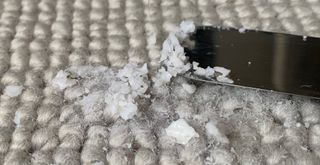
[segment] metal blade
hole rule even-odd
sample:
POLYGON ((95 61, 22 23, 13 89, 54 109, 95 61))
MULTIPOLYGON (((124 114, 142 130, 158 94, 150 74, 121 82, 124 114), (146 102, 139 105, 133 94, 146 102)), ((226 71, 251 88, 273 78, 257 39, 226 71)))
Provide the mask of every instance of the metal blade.
MULTIPOLYGON (((186 54, 189 58, 191 62, 194 61, 199 62, 201 67, 208 67, 221 66, 230 69, 231 73, 230 77, 234 80, 234 84, 227 84, 225 85, 240 86, 268 90, 291 94, 320 98, 320 38, 308 37, 286 34, 248 30, 241 34, 237 29, 225 29, 210 27, 198 27, 195 33, 191 38, 195 43, 194 47, 190 48, 185 48, 186 54)), ((196 78, 199 81, 207 81, 209 80, 196 78)), ((213 81, 208 81, 213 83, 226 84, 213 81)))

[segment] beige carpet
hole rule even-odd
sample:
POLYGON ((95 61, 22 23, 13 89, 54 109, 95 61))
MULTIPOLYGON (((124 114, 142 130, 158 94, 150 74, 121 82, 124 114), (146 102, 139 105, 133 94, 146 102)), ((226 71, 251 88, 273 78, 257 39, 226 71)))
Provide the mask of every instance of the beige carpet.
MULTIPOLYGON (((168 33, 183 20, 193 20, 196 24, 235 27, 243 27, 251 29, 259 29, 320 37, 320 2, 316 0, 2 0, 0 6, 0 88, 2 92, 0 100, 0 164, 12 165, 29 164, 64 164, 68 165, 85 164, 139 164, 196 164, 216 164, 219 158, 230 156, 229 152, 222 150, 216 150, 212 153, 207 150, 209 146, 205 144, 202 151, 179 154, 182 146, 175 146, 166 151, 161 146, 162 141, 158 140, 156 136, 146 130, 142 129, 132 137, 136 142, 129 145, 119 145, 119 147, 109 146, 110 141, 125 138, 121 133, 112 131, 117 127, 121 127, 117 131, 133 134, 128 126, 123 127, 121 121, 114 124, 91 125, 87 127, 70 121, 61 121, 61 112, 65 109, 63 93, 57 92, 47 85, 59 70, 78 65, 104 65, 114 67, 120 67, 128 63, 143 63, 147 62, 150 70, 156 70, 159 64, 161 45, 168 33), (19 97, 9 97, 3 94, 3 89, 9 85, 21 85, 25 88, 19 97), (144 136, 155 136, 155 141, 149 144, 144 141, 144 136), (201 155, 201 159, 188 160, 189 155, 201 155), (210 154, 217 157, 213 161, 207 160, 210 154), (20 121, 19 128, 14 121, 18 117, 20 121)), ((305 121, 312 126, 317 125, 310 130, 308 125, 305 132, 301 136, 310 136, 312 144, 304 150, 308 155, 301 154, 301 158, 319 160, 320 150, 320 141, 315 137, 320 137, 319 115, 316 111, 302 116, 305 121)), ((265 159, 248 161, 243 157, 239 158, 236 154, 230 164, 276 164, 281 161, 265 159)), ((299 156, 286 153, 293 158, 281 163, 294 164, 299 156)), ((304 161, 299 164, 320 164, 319 161, 304 161)), ((269 155, 276 156, 271 154, 274 149, 270 147, 269 155)))

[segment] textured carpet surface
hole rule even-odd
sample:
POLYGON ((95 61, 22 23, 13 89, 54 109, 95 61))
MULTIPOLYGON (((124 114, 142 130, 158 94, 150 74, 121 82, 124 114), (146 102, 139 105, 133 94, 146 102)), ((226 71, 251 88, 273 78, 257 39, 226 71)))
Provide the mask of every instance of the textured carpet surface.
MULTIPOLYGON (((128 63, 148 63, 149 69, 154 71, 159 65, 159 61, 161 45, 168 33, 183 20, 192 20, 197 24, 234 27, 283 32, 303 35, 320 36, 320 2, 316 0, 1 0, 0 7, 0 85, 1 92, 7 85, 21 85, 25 87, 20 97, 11 97, 1 94, 0 103, 0 164, 69 164, 130 164, 134 162, 138 164, 201 164, 205 163, 212 164, 219 162, 219 157, 230 160, 222 163, 238 164, 237 155, 232 155, 231 148, 208 151, 206 137, 203 142, 204 146, 201 150, 191 149, 181 149, 182 146, 162 147, 162 141, 153 134, 150 128, 131 130, 131 125, 122 121, 111 124, 90 125, 85 127, 77 122, 72 122, 70 115, 66 122, 61 120, 61 112, 65 111, 63 93, 57 92, 47 86, 54 75, 60 70, 70 66, 85 65, 104 65, 114 67, 120 67, 128 63), (14 121, 14 118, 19 118, 19 128, 14 121), (201 156, 188 160, 193 155, 201 156), (155 141, 148 143, 150 137, 155 141), (211 154, 213 159, 207 158, 211 154)), ((313 142, 310 149, 301 147, 301 157, 306 158, 299 164, 319 164, 319 162, 306 160, 319 160, 320 150, 319 140, 320 134, 319 113, 315 112, 318 108, 311 108, 302 118, 309 124, 304 131, 290 132, 309 136, 309 140, 313 142), (304 151, 309 154, 302 154, 304 151)), ((282 145, 273 148, 267 145, 268 154, 271 158, 267 160, 253 160, 249 155, 247 161, 243 155, 241 164, 254 164, 258 162, 262 164, 276 164, 280 162, 294 165, 299 156, 282 150, 282 145), (284 153, 289 157, 285 162, 273 158, 284 153), (280 152, 273 155, 272 150, 280 152)), ((279 128, 272 132, 270 136, 284 130, 279 128)), ((246 139, 255 138, 257 135, 245 135, 246 139)), ((268 140, 277 143, 284 134, 278 139, 268 140)), ((311 103, 304 106, 319 106, 311 103)), ((290 148, 300 152, 300 148, 290 148)), ((299 144, 299 139, 292 139, 299 144)), ((293 135, 289 137, 301 137, 293 135)), ((249 152, 257 152, 253 149, 249 152)), ((238 152, 248 152, 244 150, 238 152)))

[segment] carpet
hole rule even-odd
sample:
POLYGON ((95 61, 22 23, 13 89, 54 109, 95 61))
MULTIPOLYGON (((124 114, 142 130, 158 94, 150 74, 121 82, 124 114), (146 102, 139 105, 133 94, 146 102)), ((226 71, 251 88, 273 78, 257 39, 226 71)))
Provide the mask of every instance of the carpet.
MULTIPOLYGON (((192 20, 198 25, 208 25, 262 30, 320 37, 320 2, 316 0, 1 0, 0 7, 0 86, 1 91, 0 104, 0 164, 11 165, 35 164, 39 165, 52 164, 64 164, 68 165, 87 164, 101 165, 106 164, 221 164, 319 164, 320 157, 320 104, 313 100, 277 96, 270 100, 262 94, 258 92, 204 84, 198 88, 195 95, 177 95, 182 92, 179 84, 185 83, 185 79, 178 78, 173 81, 172 92, 167 99, 161 98, 150 104, 150 100, 138 100, 144 105, 149 106, 140 109, 153 111, 155 113, 142 115, 131 121, 121 120, 87 125, 82 124, 83 117, 69 109, 63 92, 58 92, 49 85, 54 76, 60 71, 72 66, 93 65, 120 68, 129 63, 140 64, 147 63, 151 74, 158 69, 161 47, 168 34, 183 20, 192 20), (205 126, 209 122, 202 118, 208 113, 201 105, 217 109, 232 109, 235 113, 240 107, 226 107, 222 103, 229 100, 231 92, 240 97, 246 92, 245 100, 237 101, 246 103, 242 107, 247 107, 243 113, 234 115, 227 120, 236 120, 240 122, 250 120, 250 124, 231 125, 219 118, 218 122, 208 126, 227 136, 228 142, 207 136, 205 132, 205 126), (183 146, 172 142, 163 133, 170 123, 178 118, 184 116, 200 137, 183 146), (257 121, 259 128, 251 124, 257 116, 252 116, 247 112, 267 103, 271 104, 280 100, 284 107, 268 112, 261 110, 262 115, 269 116, 272 121, 267 120, 262 122, 257 121), (10 97, 4 94, 4 89, 11 85, 22 85, 24 89, 19 97, 10 97), (294 127, 287 127, 285 124, 289 119, 295 120, 294 127), (196 111, 190 110, 189 102, 197 103, 196 111), (165 107, 174 107, 168 112, 161 113, 165 107), (296 111, 283 111, 289 106, 296 111), (175 106, 174 101, 184 102, 175 106)), ((227 113, 227 111, 216 110, 220 113, 227 113)), ((221 114, 228 117, 230 114, 221 114)))

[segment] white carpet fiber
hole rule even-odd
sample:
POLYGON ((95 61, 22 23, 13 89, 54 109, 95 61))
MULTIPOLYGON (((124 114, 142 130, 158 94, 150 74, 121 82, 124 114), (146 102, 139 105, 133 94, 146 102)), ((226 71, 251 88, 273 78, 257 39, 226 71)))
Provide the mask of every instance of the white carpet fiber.
POLYGON ((139 104, 139 115, 130 120, 99 118, 92 113, 88 113, 96 120, 88 122, 82 122, 88 118, 79 109, 70 107, 70 95, 56 90, 49 85, 57 72, 73 66, 90 65, 120 68, 128 63, 139 64, 147 63, 150 75, 159 68, 159 64, 161 45, 168 34, 183 20, 192 20, 198 25, 209 25, 264 30, 320 37, 320 0, 315 0, 1 0, 0 9, 0 164, 11 165, 47 165, 51 164, 64 165, 92 164, 97 165, 125 165, 129 164, 146 165, 158 164, 169 165, 180 165, 213 164, 217 165, 236 164, 255 165, 259 164, 282 165, 320 165, 320 103, 314 100, 278 95, 271 93, 205 84, 198 85, 196 91, 189 93, 184 87, 190 83, 182 78, 176 78, 160 92, 152 96, 152 99, 140 98, 136 100, 139 104), (166 129, 174 120, 183 119, 197 135, 185 144, 178 143, 166 134, 166 129))

